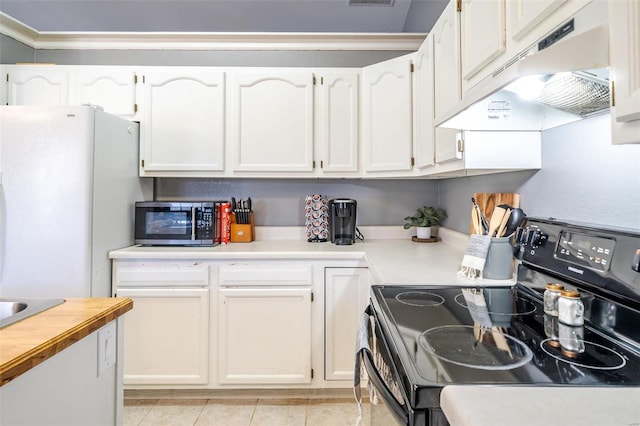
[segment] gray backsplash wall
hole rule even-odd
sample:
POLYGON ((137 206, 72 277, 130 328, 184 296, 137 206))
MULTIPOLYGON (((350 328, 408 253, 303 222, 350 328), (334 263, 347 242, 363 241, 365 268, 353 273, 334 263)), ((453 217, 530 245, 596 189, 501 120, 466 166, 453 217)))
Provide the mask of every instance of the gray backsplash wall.
POLYGON ((8 64, 20 62, 35 62, 36 50, 3 34, 0 34, 0 64, 8 64))
POLYGON ((448 227, 468 233, 471 207, 470 198, 474 192, 519 192, 521 196, 521 206, 528 216, 546 217, 640 230, 640 145, 612 145, 610 133, 610 114, 606 114, 542 132, 542 169, 536 172, 520 172, 442 180, 438 184, 440 205, 449 211, 448 227))
POLYGON ((304 196, 312 194, 321 194, 330 198, 354 198, 357 202, 357 225, 397 225, 403 223, 403 218, 414 213, 417 208, 426 205, 436 205, 438 197, 438 185, 436 181, 413 180, 385 180, 339 179, 322 180, 312 179, 199 179, 157 178, 155 186, 157 200, 169 200, 230 199, 233 195, 237 199, 251 197, 255 213, 256 225, 283 226, 300 226, 304 224, 304 196))

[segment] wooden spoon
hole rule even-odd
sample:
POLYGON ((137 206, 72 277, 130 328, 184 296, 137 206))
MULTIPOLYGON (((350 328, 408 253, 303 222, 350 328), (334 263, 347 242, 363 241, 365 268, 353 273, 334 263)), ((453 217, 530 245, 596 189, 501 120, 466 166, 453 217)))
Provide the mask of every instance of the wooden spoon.
POLYGON ((507 210, 503 217, 503 218, 498 228, 496 236, 499 237, 504 237, 505 235, 506 227, 509 219, 511 215, 511 210, 507 210))
POLYGON ((507 211, 504 207, 496 206, 492 214, 489 225, 489 236, 492 237, 495 235, 499 228, 503 218, 507 211))

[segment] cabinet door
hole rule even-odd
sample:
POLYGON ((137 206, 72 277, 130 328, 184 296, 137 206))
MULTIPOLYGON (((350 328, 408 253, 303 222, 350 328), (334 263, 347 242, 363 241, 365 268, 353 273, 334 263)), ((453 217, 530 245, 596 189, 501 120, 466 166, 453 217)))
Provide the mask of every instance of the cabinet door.
POLYGON ((39 66, 29 67, 15 66, 8 73, 8 105, 68 105, 68 71, 59 69, 52 66, 39 66))
POLYGON ((451 0, 430 32, 434 35, 434 96, 435 120, 436 124, 449 116, 461 97, 460 56, 459 15, 456 9, 456 2, 451 0))
POLYGON ((311 288, 221 288, 219 292, 219 382, 223 384, 307 384, 311 382, 311 288))
POLYGON ((414 167, 419 170, 434 165, 434 95, 433 91, 434 87, 433 62, 433 36, 429 35, 425 40, 417 52, 415 58, 413 96, 413 120, 414 124, 413 145, 415 162, 414 167))
POLYGON ((311 71, 276 71, 270 70, 249 72, 234 71, 229 78, 229 144, 232 151, 234 172, 313 172, 313 75, 311 71))
POLYGON ((613 90, 611 112, 614 143, 635 143, 640 142, 640 4, 636 1, 610 1, 609 5, 610 51, 610 77, 613 90))
POLYGON ((409 172, 413 169, 411 163, 412 151, 412 76, 411 72, 412 54, 400 57, 363 68, 363 159, 365 172, 409 172))
POLYGON ((509 0, 510 4, 510 22, 509 31, 513 40, 519 41, 533 29, 548 17, 556 10, 569 0, 509 0))
POLYGON ((321 77, 319 107, 318 113, 321 136, 321 146, 320 165, 323 174, 358 172, 359 122, 359 73, 336 72, 334 73, 324 73, 321 77))
POLYGON ((155 384, 159 385, 204 384, 208 383, 209 289, 178 289, 128 288, 117 290, 117 297, 130 297, 134 303, 134 309, 125 316, 124 359, 124 385, 155 384))
POLYGON ((506 49, 505 26, 505 0, 462 0, 462 4, 460 16, 461 46, 461 60, 462 78, 468 80, 495 59, 504 53, 506 49))
POLYGON ((368 302, 370 283, 368 268, 325 268, 325 380, 341 380, 352 381, 354 376, 354 350, 361 316, 368 302))
POLYGON ((143 124, 141 128, 141 143, 142 175, 158 176, 164 171, 204 172, 222 171, 224 166, 224 73, 220 71, 206 70, 172 70, 147 72, 144 77, 144 99, 143 124))
POLYGON ((436 128, 435 131, 436 146, 435 159, 436 163, 441 163, 463 159, 463 146, 462 135, 459 130, 444 128, 436 128))
POLYGON ((127 118, 135 117, 137 108, 136 99, 136 85, 138 77, 133 69, 116 67, 77 67, 71 74, 71 104, 91 104, 101 106, 105 112, 127 118))

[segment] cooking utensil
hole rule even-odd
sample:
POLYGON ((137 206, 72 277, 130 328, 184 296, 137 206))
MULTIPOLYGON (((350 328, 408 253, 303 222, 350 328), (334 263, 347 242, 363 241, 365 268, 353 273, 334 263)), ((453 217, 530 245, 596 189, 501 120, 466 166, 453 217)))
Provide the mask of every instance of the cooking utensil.
MULTIPOLYGON (((514 208, 520 207, 520 194, 516 193, 473 193, 472 196, 475 200, 475 202, 479 207, 482 214, 487 220, 492 216, 495 207, 504 204, 508 205, 514 208)), ((471 226, 470 222, 470 233, 472 233, 471 226)), ((488 234, 488 227, 487 232, 488 234)))
POLYGON ((482 212, 480 208, 476 203, 475 198, 472 197, 471 200, 474 206, 474 209, 477 214, 478 219, 481 226, 481 231, 483 232, 473 231, 472 229, 472 232, 481 235, 488 233, 489 227, 484 216, 483 216, 482 212))
POLYGON ((479 211, 480 210, 475 207, 473 208, 472 209, 471 215, 472 221, 472 233, 475 234, 482 235, 483 233, 482 226, 480 220, 480 216, 479 211))
POLYGON ((494 237, 501 223, 503 218, 507 211, 504 207, 496 206, 492 214, 489 225, 489 236, 494 237))
POLYGON ((506 230, 506 226, 511 215, 511 210, 507 210, 503 217, 496 234, 497 237, 502 237, 506 236, 504 234, 506 230))
POLYGON ((526 215, 522 209, 517 208, 512 209, 508 220, 506 226, 504 233, 505 236, 509 236, 513 234, 518 227, 524 222, 526 215))

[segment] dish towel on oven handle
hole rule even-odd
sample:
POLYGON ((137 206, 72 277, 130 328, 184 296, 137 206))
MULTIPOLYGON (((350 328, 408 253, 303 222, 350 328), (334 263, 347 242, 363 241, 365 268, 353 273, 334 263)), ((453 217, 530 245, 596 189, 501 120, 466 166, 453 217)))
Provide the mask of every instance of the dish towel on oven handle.
MULTIPOLYGON (((354 394, 357 404, 358 410, 358 414, 355 425, 357 426, 361 426, 363 413, 362 409, 361 380, 361 374, 363 351, 372 352, 369 343, 369 338, 371 331, 371 326, 369 308, 362 314, 356 340, 355 368, 354 369, 354 394)), ((372 404, 376 400, 374 390, 370 382, 368 382, 367 386, 372 404)))
POLYGON ((482 273, 485 265, 487 255, 492 238, 487 235, 471 234, 462 262, 461 268, 458 275, 468 278, 477 278, 482 277, 482 273))

